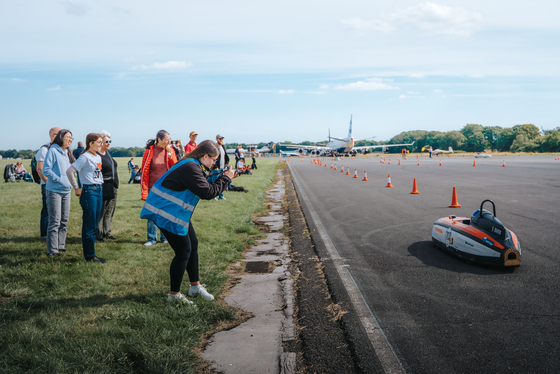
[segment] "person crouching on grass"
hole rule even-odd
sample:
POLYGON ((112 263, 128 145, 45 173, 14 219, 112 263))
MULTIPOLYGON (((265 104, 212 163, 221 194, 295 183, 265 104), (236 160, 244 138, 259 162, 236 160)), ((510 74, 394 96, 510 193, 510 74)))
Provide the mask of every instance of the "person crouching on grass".
POLYGON ((102 189, 103 185, 102 162, 101 156, 97 154, 101 149, 103 140, 99 134, 91 133, 86 136, 86 147, 82 154, 67 170, 66 174, 75 191, 76 196, 80 197, 80 204, 83 210, 82 223, 82 239, 83 253, 86 261, 93 262, 106 263, 105 259, 96 256, 95 247, 96 233, 103 201, 103 194, 102 189), (83 188, 79 189, 73 174, 77 171, 83 188))
POLYGON ((191 221, 191 217, 198 202, 201 198, 207 200, 213 199, 226 189, 232 179, 236 176, 234 170, 227 170, 211 184, 207 179, 219 154, 217 146, 211 140, 204 140, 194 150, 184 155, 182 159, 155 182, 147 198, 140 215, 141 218, 152 220, 164 234, 175 254, 170 266, 170 292, 168 296, 168 301, 178 300, 184 303, 193 304, 180 291, 185 270, 187 271, 191 286, 188 292, 188 296, 202 295, 205 300, 214 300, 214 296, 207 292, 204 285, 200 285, 198 270, 198 240, 191 221))

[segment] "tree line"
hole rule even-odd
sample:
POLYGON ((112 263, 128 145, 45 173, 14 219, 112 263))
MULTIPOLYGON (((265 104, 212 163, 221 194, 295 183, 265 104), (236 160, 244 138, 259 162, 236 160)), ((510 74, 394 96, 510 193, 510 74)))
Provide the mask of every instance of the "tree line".
MULTIPOLYGON (((467 124, 461 130, 457 130, 445 132, 420 130, 402 132, 385 142, 369 141, 362 141, 355 144, 357 146, 395 144, 406 144, 414 142, 413 146, 408 147, 411 152, 422 152, 428 147, 444 149, 451 147, 456 151, 475 152, 491 151, 496 150, 500 152, 560 152, 560 126, 550 130, 539 129, 533 124, 516 125, 510 128, 503 128, 499 126, 483 126, 479 124, 467 124)), ((110 149, 112 157, 142 157, 145 150, 145 147, 115 147, 110 149)), ((14 158, 31 159, 38 150, 19 150, 13 149, 4 151, 0 149, 0 155, 4 158, 14 158)), ((223 145, 228 149, 234 149, 239 144, 246 150, 247 144, 243 143, 228 143, 223 145)), ((391 147, 388 152, 400 153, 401 149, 397 147, 391 147)), ((298 144, 309 145, 315 145, 315 142, 305 141, 298 144)), ((266 143, 262 142, 257 144, 257 148, 262 148, 266 143)), ((285 140, 284 144, 294 144, 285 140)), ((277 153, 281 147, 276 147, 277 153)))

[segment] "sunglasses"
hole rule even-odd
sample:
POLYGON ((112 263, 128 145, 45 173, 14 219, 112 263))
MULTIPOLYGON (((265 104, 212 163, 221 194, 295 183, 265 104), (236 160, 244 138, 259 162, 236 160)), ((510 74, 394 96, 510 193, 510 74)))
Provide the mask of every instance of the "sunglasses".
POLYGON ((105 144, 111 144, 112 142, 112 140, 107 140, 109 141, 105 141, 105 144))

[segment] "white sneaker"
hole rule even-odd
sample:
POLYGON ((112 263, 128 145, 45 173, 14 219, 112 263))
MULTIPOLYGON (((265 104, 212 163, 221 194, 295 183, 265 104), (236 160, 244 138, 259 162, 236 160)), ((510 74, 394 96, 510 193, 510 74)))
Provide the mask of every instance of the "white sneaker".
POLYGON ((153 241, 148 241, 143 245, 146 246, 151 246, 155 244, 153 241))
POLYGON ((168 301, 176 301, 174 300, 180 301, 185 304, 189 304, 192 305, 193 303, 193 302, 187 299, 184 294, 178 293, 176 294, 168 294, 168 301))
POLYGON ((214 200, 218 201, 218 197, 215 197, 214 200))
POLYGON ((166 240, 162 241, 162 244, 168 244, 168 242, 169 241, 166 240))
POLYGON ((214 296, 208 293, 205 287, 205 285, 199 285, 197 286, 191 286, 188 292, 188 296, 193 297, 197 295, 201 295, 205 300, 214 300, 214 296))
POLYGON ((224 197, 220 197, 219 200, 228 200, 224 197))

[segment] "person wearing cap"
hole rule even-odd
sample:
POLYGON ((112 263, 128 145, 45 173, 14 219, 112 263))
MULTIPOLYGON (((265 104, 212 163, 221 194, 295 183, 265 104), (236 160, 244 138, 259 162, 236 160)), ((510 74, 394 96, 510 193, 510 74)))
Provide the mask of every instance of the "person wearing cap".
MULTIPOLYGON (((219 155, 214 165, 213 170, 213 174, 220 174, 224 170, 225 166, 229 164, 229 157, 226 152, 223 142, 224 137, 220 133, 216 137, 216 142, 218 146, 219 155)), ((221 192, 218 197, 214 198, 217 200, 225 200, 227 199, 223 196, 223 192, 221 192)))
POLYGON ((196 142, 198 134, 194 131, 192 131, 189 135, 190 142, 189 140, 188 144, 185 147, 185 154, 192 152, 197 146, 197 144, 196 142))

